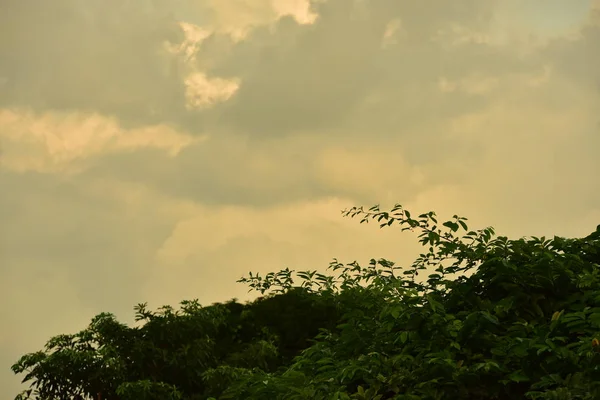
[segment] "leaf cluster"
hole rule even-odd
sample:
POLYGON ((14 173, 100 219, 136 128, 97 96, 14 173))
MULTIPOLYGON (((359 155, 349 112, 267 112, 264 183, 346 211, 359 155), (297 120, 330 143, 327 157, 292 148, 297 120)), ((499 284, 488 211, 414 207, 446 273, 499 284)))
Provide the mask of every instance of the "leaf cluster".
POLYGON ((118 322, 112 314, 103 313, 95 317, 86 329, 73 335, 59 335, 49 340, 44 350, 25 355, 12 367, 15 373, 24 373, 30 388, 15 399, 69 399, 73 398, 132 399, 328 399, 405 399, 600 399, 600 226, 589 236, 579 239, 533 237, 514 240, 496 236, 493 228, 470 231, 463 216, 439 224, 433 211, 414 218, 398 204, 391 210, 354 208, 343 211, 344 216, 361 217, 361 223, 376 221, 382 228, 397 224, 404 230, 416 231, 425 251, 406 269, 386 260, 371 260, 367 267, 333 261, 328 268, 336 275, 287 269, 262 276, 252 273, 239 280, 263 296, 245 305, 235 301, 203 307, 196 301, 182 301, 179 311, 165 305, 156 312, 148 311, 145 303, 134 308, 141 326, 131 328, 118 322))

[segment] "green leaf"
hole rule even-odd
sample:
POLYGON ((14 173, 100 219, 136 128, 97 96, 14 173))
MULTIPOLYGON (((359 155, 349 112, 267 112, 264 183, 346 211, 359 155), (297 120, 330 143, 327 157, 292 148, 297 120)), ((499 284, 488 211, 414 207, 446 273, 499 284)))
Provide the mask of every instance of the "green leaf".
POLYGON ((511 381, 519 383, 522 382, 526 382, 530 381, 529 377, 525 374, 523 370, 517 370, 508 375, 508 379, 511 381))
POLYGON ((404 309, 405 308, 401 306, 397 306, 393 308, 392 309, 390 313, 394 319, 398 319, 401 313, 404 309))
POLYGON ((401 343, 405 344, 408 340, 408 332, 404 331, 400 333, 400 339, 401 343))
POLYGON ((449 228, 454 232, 455 232, 458 230, 459 226, 458 224, 451 221, 448 221, 443 223, 443 226, 445 226, 449 228))
POLYGON ((362 386, 358 386, 357 390, 360 395, 364 397, 365 395, 365 391, 363 387, 362 386))

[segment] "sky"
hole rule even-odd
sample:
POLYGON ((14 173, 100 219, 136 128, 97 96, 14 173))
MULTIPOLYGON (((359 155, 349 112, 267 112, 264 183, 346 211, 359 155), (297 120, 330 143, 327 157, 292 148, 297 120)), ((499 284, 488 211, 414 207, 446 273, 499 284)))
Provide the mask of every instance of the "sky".
POLYGON ((340 215, 345 207, 401 204, 413 214, 434 211, 445 220, 456 214, 469 218, 469 228, 494 227, 498 234, 516 238, 533 235, 584 237, 600 223, 600 1, 558 0, 205 0, 53 0, 0 0, 0 303, 0 398, 13 398, 22 387, 9 368, 21 355, 41 349, 50 336, 83 330, 95 314, 112 311, 122 322, 133 323, 133 305, 147 301, 152 308, 196 298, 204 305, 236 298, 245 301, 256 296, 236 280, 251 271, 263 273, 285 269, 324 271, 332 258, 367 265, 370 258, 384 258, 409 265, 421 251, 415 234, 363 224, 340 215))

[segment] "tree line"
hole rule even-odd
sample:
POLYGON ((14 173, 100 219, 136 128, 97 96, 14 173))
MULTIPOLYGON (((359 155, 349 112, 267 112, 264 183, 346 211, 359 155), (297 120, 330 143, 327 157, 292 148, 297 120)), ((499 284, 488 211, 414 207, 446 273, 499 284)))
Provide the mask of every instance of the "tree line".
POLYGON ((465 218, 457 216, 440 224, 434 211, 414 217, 399 204, 389 210, 354 208, 342 212, 344 216, 360 217, 362 222, 376 221, 382 228, 394 225, 416 233, 425 251, 406 269, 385 259, 371 260, 368 266, 334 260, 329 266, 330 274, 286 269, 264 275, 250 273, 239 280, 262 295, 254 301, 241 304, 235 299, 202 307, 197 300, 182 301, 178 310, 168 305, 151 312, 144 303, 134 307, 136 320, 144 323, 134 328, 118 322, 112 313, 100 313, 83 331, 52 337, 42 350, 22 356, 11 368, 31 386, 14 398, 44 400, 147 400, 288 399, 345 400, 540 399, 600 399, 600 227, 583 239, 532 237, 513 240, 495 234, 493 227, 470 231, 465 218))

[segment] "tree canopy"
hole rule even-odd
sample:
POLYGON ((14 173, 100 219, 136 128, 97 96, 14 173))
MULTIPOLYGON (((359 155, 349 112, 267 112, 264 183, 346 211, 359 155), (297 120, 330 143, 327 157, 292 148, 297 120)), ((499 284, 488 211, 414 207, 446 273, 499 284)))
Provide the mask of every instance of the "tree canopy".
POLYGON ((444 399, 600 399, 600 224, 594 233, 580 239, 533 237, 512 240, 495 234, 493 227, 470 231, 463 216, 439 224, 434 211, 414 217, 398 204, 391 211, 381 211, 377 205, 366 211, 361 207, 343 211, 344 216, 361 217, 361 222, 377 221, 383 227, 398 225, 404 230, 417 231, 420 242, 426 250, 407 269, 383 259, 372 259, 367 267, 333 261, 329 267, 331 275, 310 271, 295 272, 288 269, 263 275, 250 273, 239 281, 262 294, 257 300, 242 305, 235 300, 203 307, 196 301, 182 301, 179 310, 165 305, 153 313, 142 303, 135 307, 136 319, 144 324, 130 328, 108 313, 98 314, 84 331, 52 337, 43 350, 22 356, 11 368, 31 385, 14 400, 118 399, 122 400, 313 399, 323 400, 444 399))

